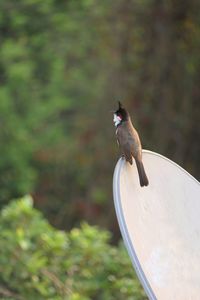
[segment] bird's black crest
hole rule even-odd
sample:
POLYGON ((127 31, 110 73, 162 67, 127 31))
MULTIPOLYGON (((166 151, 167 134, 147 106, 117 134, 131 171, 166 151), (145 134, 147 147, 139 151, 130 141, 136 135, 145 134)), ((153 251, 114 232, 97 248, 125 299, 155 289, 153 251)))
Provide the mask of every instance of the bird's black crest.
POLYGON ((129 115, 127 111, 122 105, 120 101, 118 101, 118 104, 119 106, 118 110, 117 110, 114 112, 122 118, 122 121, 126 121, 127 120, 129 115))

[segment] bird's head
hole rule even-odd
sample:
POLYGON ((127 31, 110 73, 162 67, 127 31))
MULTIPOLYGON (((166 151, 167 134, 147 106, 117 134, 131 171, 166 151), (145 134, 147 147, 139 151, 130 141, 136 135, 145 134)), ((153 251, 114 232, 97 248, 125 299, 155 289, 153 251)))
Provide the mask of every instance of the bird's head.
POLYGON ((125 108, 123 108, 121 103, 119 101, 118 103, 119 107, 118 108, 114 113, 114 116, 113 121, 116 127, 124 121, 127 121, 129 116, 129 115, 125 108))

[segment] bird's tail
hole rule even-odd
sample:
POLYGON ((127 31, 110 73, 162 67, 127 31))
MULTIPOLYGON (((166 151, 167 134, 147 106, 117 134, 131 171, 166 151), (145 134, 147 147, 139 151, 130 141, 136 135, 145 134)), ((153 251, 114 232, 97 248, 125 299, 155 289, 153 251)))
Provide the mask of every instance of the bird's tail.
POLYGON ((141 160, 137 160, 136 158, 135 162, 136 160, 136 164, 139 176, 140 183, 141 187, 146 186, 148 186, 149 182, 146 174, 145 171, 143 164, 141 160))

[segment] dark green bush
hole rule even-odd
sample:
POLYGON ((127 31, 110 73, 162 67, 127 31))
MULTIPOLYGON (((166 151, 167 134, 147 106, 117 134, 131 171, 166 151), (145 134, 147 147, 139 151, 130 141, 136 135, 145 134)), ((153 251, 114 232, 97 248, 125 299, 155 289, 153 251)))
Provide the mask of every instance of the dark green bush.
POLYGON ((141 300, 146 298, 135 275, 129 258, 122 244, 117 247, 111 246, 109 243, 110 233, 84 223, 80 229, 76 228, 67 233, 57 230, 50 225, 37 210, 33 208, 31 198, 27 196, 24 198, 13 202, 1 211, 0 228, 0 295, 1 299, 17 299, 40 300, 44 299, 61 300, 65 299, 74 300, 79 300, 100 299, 105 300, 130 299, 141 300))

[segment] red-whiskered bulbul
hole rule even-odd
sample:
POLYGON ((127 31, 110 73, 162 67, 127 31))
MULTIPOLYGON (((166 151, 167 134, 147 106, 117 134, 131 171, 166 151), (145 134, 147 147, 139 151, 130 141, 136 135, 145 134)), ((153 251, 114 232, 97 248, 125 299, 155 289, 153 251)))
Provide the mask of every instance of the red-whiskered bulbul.
POLYGON ((122 153, 126 160, 127 161, 132 165, 134 157, 136 164, 139 176, 140 183, 141 187, 146 186, 149 184, 148 179, 146 175, 142 160, 142 148, 139 136, 136 130, 133 126, 131 121, 130 116, 126 109, 122 106, 120 102, 119 101, 119 106, 118 110, 114 112, 114 118, 113 120, 116 127, 116 134, 118 143, 120 147, 122 153))

